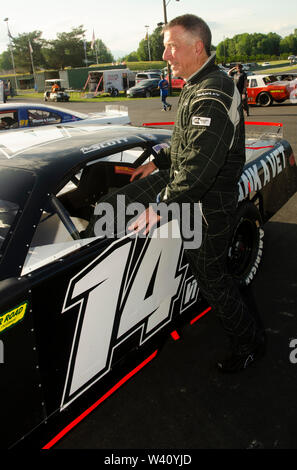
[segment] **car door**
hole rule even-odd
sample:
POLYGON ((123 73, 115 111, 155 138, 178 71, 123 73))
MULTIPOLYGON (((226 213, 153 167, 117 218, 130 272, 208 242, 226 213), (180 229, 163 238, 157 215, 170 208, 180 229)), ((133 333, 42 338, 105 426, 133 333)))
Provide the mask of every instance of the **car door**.
MULTIPOLYGON (((190 297, 185 294, 193 280, 183 256, 183 245, 180 237, 167 238, 157 237, 147 238, 135 237, 128 234, 117 240, 95 237, 85 238, 69 236, 73 223, 77 232, 83 233, 86 227, 86 220, 81 216, 88 213, 77 203, 80 197, 87 200, 84 191, 76 193, 79 187, 75 177, 82 182, 86 168, 82 168, 77 175, 69 175, 69 182, 56 194, 49 194, 48 209, 43 212, 30 246, 21 277, 30 278, 32 314, 35 329, 41 379, 46 406, 46 414, 50 415, 59 409, 63 409, 96 384, 105 387, 111 373, 118 369, 121 360, 141 348, 148 347, 160 338, 173 319, 180 319, 180 315, 196 301, 198 293, 197 282, 192 289, 190 297), (74 208, 79 216, 72 213, 74 208)), ((88 164, 88 180, 86 186, 90 190, 91 180, 95 181, 97 188, 103 186, 106 172, 114 175, 111 185, 116 185, 118 176, 129 181, 129 157, 138 150, 131 148, 124 152, 129 153, 128 158, 122 153, 108 156, 100 161, 94 157, 94 165, 88 164), (102 169, 103 181, 99 183, 99 173, 102 169), (91 174, 94 168, 96 178, 91 174)))

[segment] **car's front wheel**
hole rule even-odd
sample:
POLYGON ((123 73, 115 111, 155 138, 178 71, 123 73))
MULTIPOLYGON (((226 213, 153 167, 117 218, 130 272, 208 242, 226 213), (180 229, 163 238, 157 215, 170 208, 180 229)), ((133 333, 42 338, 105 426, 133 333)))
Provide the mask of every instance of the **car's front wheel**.
POLYGON ((146 91, 145 93, 145 97, 147 98, 151 97, 151 92, 150 91, 146 91))
POLYGON ((271 105, 273 101, 272 97, 270 94, 266 92, 261 92, 263 93, 260 93, 257 99, 257 102, 260 106, 267 107, 271 105))
POLYGON ((228 255, 228 264, 229 270, 238 284, 244 286, 249 284, 257 273, 263 252, 263 240, 264 232, 262 226, 262 221, 260 213, 256 206, 247 200, 239 205, 235 218, 235 222, 233 235, 228 255))

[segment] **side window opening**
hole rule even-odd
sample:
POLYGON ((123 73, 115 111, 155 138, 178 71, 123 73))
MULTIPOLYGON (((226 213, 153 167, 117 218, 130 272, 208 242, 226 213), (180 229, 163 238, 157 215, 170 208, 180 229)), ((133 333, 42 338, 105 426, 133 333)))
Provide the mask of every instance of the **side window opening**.
POLYGON ((41 267, 49 264, 67 255, 100 238, 101 237, 84 238, 84 233, 92 217, 97 202, 106 194, 129 183, 133 169, 151 158, 152 152, 151 148, 136 147, 96 160, 91 161, 83 167, 73 176, 68 181, 57 193, 50 196, 49 202, 43 212, 31 243, 22 271, 23 276, 41 267))
POLYGON ((57 114, 56 113, 43 110, 35 109, 29 109, 28 112, 29 125, 34 127, 35 126, 45 125, 50 124, 59 124, 61 121, 61 117, 57 114))

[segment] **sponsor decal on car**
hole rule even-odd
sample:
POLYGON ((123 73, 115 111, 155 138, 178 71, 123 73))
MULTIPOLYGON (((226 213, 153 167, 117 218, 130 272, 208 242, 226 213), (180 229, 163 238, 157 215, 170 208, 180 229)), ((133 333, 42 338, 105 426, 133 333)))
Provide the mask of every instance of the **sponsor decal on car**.
POLYGON ((244 171, 238 184, 239 186, 239 201, 240 201, 247 197, 248 193, 251 192, 260 190, 267 184, 277 175, 283 171, 286 166, 285 151, 283 145, 279 145, 277 148, 260 160, 260 168, 255 164, 244 171), (259 171, 261 174, 260 176, 259 171))
POLYGON ((129 140, 125 137, 121 137, 113 140, 94 144, 88 147, 82 147, 80 151, 84 154, 92 153, 91 152, 110 147, 118 144, 127 143, 128 141, 129 140))
POLYGON ((20 305, 12 309, 5 313, 0 316, 0 333, 4 331, 6 329, 17 323, 23 319, 27 308, 28 302, 25 302, 20 305))

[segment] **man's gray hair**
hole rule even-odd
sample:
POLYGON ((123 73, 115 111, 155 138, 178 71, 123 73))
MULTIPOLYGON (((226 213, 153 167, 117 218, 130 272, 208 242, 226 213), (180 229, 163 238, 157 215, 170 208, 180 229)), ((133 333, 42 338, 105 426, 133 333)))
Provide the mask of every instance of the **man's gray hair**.
POLYGON ((202 41, 204 45, 207 55, 210 56, 211 54, 211 45, 212 35, 209 27, 203 19, 194 15, 190 14, 186 14, 177 17, 173 19, 168 23, 164 26, 163 31, 164 32, 170 28, 177 26, 182 26, 185 30, 189 32, 194 36, 198 36, 202 41))

